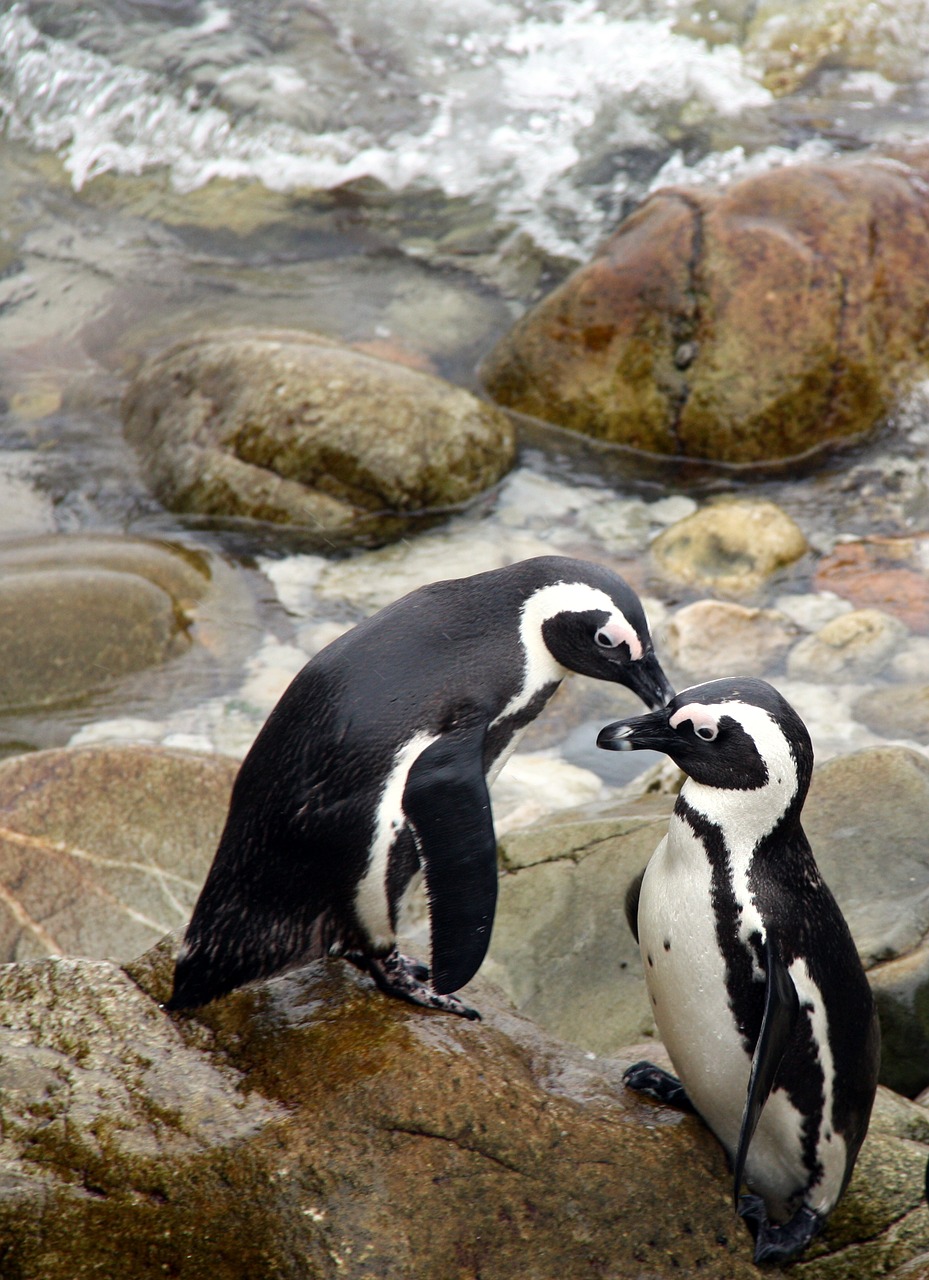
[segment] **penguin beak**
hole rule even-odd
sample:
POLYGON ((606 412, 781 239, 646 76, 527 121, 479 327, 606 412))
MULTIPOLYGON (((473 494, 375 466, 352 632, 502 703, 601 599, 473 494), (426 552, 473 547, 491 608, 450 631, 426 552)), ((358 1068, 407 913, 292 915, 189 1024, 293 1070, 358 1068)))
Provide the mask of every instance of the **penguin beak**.
POLYGON ((663 671, 653 651, 648 651, 639 659, 623 666, 620 680, 653 711, 660 710, 675 696, 675 692, 663 671))
POLYGON ((597 739, 597 746, 607 750, 627 751, 632 750, 651 750, 666 753, 674 738, 674 733, 669 724, 669 715, 664 707, 649 714, 614 722, 604 727, 600 732, 597 739))

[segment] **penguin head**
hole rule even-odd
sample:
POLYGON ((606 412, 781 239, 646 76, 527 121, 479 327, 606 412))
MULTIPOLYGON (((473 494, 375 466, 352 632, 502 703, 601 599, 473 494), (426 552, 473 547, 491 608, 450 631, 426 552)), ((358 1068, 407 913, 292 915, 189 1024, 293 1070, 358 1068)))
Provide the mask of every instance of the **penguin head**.
POLYGON ((662 708, 674 692, 656 657, 643 607, 637 595, 625 581, 608 570, 584 565, 589 580, 559 583, 537 593, 537 598, 557 605, 546 609, 535 619, 548 652, 567 670, 598 679, 612 681, 626 686, 651 708, 662 708))
POLYGON ((749 677, 718 679, 678 693, 666 706, 647 715, 614 722, 601 730, 596 744, 608 750, 652 749, 668 755, 691 779, 708 787, 742 792, 755 791, 788 778, 793 791, 792 804, 803 803, 812 770, 813 752, 809 734, 802 720, 777 690, 763 680, 749 677))

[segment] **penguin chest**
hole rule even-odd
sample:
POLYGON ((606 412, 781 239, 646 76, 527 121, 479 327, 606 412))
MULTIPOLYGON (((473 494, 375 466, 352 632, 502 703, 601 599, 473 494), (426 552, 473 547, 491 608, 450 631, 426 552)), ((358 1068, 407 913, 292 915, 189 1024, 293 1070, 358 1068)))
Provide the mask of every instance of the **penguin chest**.
POLYGON ((687 826, 675 820, 669 833, 650 860, 642 883, 638 912, 639 939, 648 992, 659 1034, 695 1107, 731 1153, 736 1147, 751 1063, 741 1041, 728 998, 726 964, 718 943, 712 897, 711 869, 704 847, 687 826))

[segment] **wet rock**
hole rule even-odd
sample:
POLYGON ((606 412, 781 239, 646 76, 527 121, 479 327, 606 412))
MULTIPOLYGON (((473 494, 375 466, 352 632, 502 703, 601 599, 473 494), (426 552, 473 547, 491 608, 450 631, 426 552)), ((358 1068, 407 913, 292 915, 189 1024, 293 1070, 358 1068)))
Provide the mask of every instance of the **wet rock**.
POLYGON ((879 672, 896 653, 908 632, 903 623, 878 609, 855 609, 834 619, 814 634, 801 640, 788 655, 787 672, 794 679, 825 680, 852 680, 866 678, 879 672))
POLYGON ((111 746, 33 752, 0 762, 0 964, 52 954, 126 960, 155 943, 167 930, 185 925, 210 864, 226 814, 237 763, 229 759, 155 747, 111 746))
POLYGON ((0 689, 0 712, 69 705, 126 675, 164 662, 184 652, 191 644, 189 629, 196 605, 209 589, 210 573, 204 557, 173 544, 128 537, 82 536, 19 540, 0 547, 0 647, 4 655, 5 676, 0 689))
POLYGON ((715 503, 676 523, 659 535, 651 546, 652 559, 660 572, 672 581, 728 595, 743 595, 756 591, 774 574, 800 558, 807 550, 806 540, 795 522, 775 504, 764 501, 733 500, 715 503))
POLYGON ((439 516, 448 508, 464 503, 501 478, 514 460, 514 431, 505 415, 441 380, 352 350, 324 338, 295 331, 230 331, 203 335, 176 345, 144 365, 127 392, 123 407, 126 434, 140 452, 157 495, 171 509, 253 518, 307 526, 333 538, 364 543, 389 540, 418 527, 410 517, 439 516))
POLYGON ((694 678, 710 679, 737 674, 763 675, 778 666, 796 638, 797 630, 787 617, 775 610, 751 608, 727 601, 699 600, 680 609, 663 625, 659 647, 663 655, 667 657, 672 668, 694 678))
MULTIPOLYGON (((494 1280, 581 1274, 756 1278, 749 1235, 732 1213, 726 1159, 701 1122, 629 1094, 620 1083, 626 1059, 590 1061, 516 1017, 485 983, 478 992, 484 1022, 435 1017, 384 998, 346 964, 332 960, 232 995, 192 1017, 168 1018, 154 1003, 167 989, 173 948, 163 944, 123 972, 103 962, 43 960, 0 971, 0 1073, 5 1087, 0 1156, 0 1223, 6 1271, 51 1280, 84 1280, 92 1276, 182 1274, 190 1280, 238 1280, 244 1274, 304 1280, 390 1276, 392 1280, 436 1280, 478 1274, 494 1280)), ((826 1232, 811 1248, 803 1273, 824 1280, 841 1264, 866 1280, 929 1249, 921 1180, 929 1137, 924 1110, 882 1091, 855 1178, 826 1232)))
POLYGON ((901 537, 876 537, 840 544, 817 564, 814 585, 821 590, 829 590, 849 600, 857 606, 878 608, 904 622, 909 629, 921 635, 929 635, 929 534, 901 537))
POLYGON ((921 264, 929 253, 928 204, 920 173, 897 161, 870 158, 778 168, 737 182, 723 191, 671 187, 654 193, 623 223, 593 258, 525 315, 488 356, 482 374, 487 389, 500 404, 591 436, 657 454, 749 464, 800 457, 835 442, 861 437, 879 420, 926 353, 923 317, 928 295, 921 264))

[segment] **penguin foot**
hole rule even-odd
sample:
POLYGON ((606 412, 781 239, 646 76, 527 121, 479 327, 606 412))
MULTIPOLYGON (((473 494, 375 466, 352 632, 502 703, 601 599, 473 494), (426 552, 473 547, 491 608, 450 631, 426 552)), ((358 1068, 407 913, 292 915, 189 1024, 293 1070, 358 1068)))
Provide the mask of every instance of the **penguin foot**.
POLYGON ((787 1223, 780 1225, 770 1224, 763 1199, 759 1195, 750 1194, 739 1197, 738 1213, 746 1222, 755 1240, 754 1263, 786 1264, 798 1257, 822 1230, 826 1220, 819 1214, 807 1206, 802 1206, 787 1223))
POLYGON ((435 991, 429 983, 430 970, 425 964, 401 953, 395 948, 384 957, 369 957, 365 966, 381 992, 419 1006, 455 1014, 471 1020, 480 1020, 480 1013, 465 1004, 453 994, 441 994, 435 991))
POLYGON ((623 1075, 623 1082, 629 1087, 639 1092, 643 1092, 661 1102, 681 1110, 693 1112, 694 1108, 680 1080, 673 1074, 646 1061, 640 1061, 627 1068, 623 1075))

